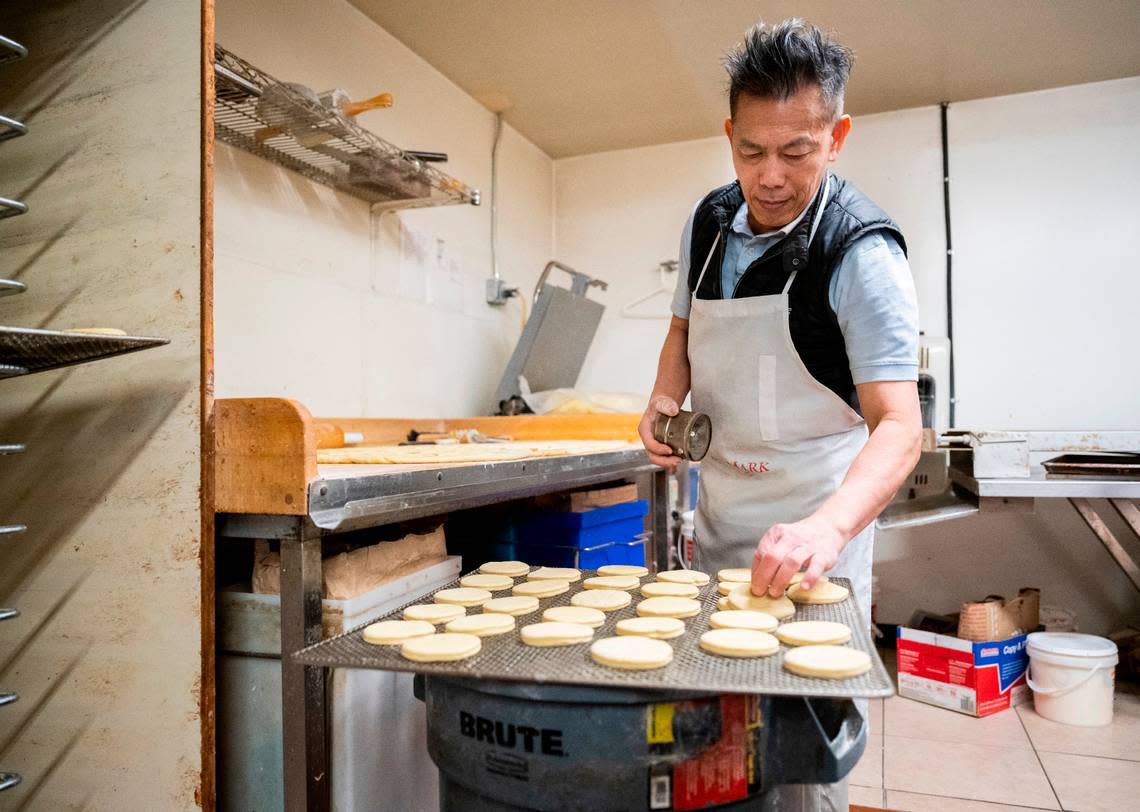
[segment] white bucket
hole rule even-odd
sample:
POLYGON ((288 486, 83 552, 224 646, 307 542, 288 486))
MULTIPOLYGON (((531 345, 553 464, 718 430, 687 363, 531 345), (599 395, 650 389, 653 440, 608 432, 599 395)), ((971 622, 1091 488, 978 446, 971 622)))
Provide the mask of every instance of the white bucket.
POLYGON ((1065 724, 1091 727, 1111 724, 1113 715, 1114 673, 1118 658, 1117 647, 1112 641, 1092 635, 1071 633, 1036 632, 1028 635, 1027 650, 1030 659, 1027 683, 1033 692, 1035 709, 1042 717, 1065 724))

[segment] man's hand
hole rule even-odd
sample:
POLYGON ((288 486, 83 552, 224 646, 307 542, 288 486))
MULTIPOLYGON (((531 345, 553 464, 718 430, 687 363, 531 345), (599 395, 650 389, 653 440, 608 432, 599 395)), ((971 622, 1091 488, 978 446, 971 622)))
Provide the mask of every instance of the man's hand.
POLYGON ((668 445, 657 441, 654 437, 654 425, 658 412, 674 417, 679 411, 679 406, 673 399, 663 395, 652 396, 650 402, 639 424, 639 434, 651 462, 673 472, 681 461, 680 457, 676 456, 668 445))
POLYGON ((793 574, 808 565, 802 580, 803 589, 810 589, 824 572, 832 568, 847 541, 834 527, 812 516, 798 522, 771 526, 761 540, 753 557, 751 587, 754 595, 783 596, 793 574))

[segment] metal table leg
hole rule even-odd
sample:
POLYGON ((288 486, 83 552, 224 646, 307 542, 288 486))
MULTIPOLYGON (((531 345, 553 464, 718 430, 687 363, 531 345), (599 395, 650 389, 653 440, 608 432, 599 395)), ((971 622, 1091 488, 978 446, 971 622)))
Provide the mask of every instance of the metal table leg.
POLYGON ((289 655, 306 646, 320 641, 322 634, 322 594, 321 535, 306 519, 298 519, 296 535, 281 541, 281 598, 283 777, 285 809, 321 812, 329 808, 328 756, 326 718, 325 669, 301 666, 290 661, 289 655))
POLYGON ((654 571, 667 571, 670 566, 671 532, 671 511, 672 507, 669 503, 669 474, 663 468, 651 474, 651 488, 650 509, 652 514, 654 571))
MULTIPOLYGON (((1069 501, 1078 512, 1086 524, 1098 538, 1132 582, 1138 591, 1140 591, 1140 567, 1124 548, 1087 499, 1083 498, 1070 498, 1069 501)), ((1135 505, 1123 500, 1111 500, 1114 506, 1132 529, 1140 537, 1140 517, 1137 513, 1135 505), (1127 504, 1125 509, 1118 503, 1127 504)))

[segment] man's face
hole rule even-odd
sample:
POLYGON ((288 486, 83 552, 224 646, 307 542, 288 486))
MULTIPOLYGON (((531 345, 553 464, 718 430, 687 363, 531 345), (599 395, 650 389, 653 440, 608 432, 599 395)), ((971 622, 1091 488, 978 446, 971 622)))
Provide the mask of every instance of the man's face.
POLYGON ((791 222, 807 205, 816 193, 823 178, 828 164, 838 157, 851 126, 850 117, 845 115, 832 123, 824 105, 819 86, 808 86, 784 101, 744 94, 738 98, 735 116, 727 120, 725 126, 732 150, 733 164, 748 206, 750 227, 757 233, 775 230, 791 222))

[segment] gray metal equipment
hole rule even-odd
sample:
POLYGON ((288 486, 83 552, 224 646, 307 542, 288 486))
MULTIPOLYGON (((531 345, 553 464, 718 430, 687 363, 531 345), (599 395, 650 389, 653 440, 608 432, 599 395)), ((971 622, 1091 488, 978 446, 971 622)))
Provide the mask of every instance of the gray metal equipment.
POLYGON ((493 411, 498 414, 516 414, 524 410, 520 377, 525 378, 532 392, 562 388, 569 388, 575 385, 605 308, 601 303, 585 298, 590 286, 607 290, 607 284, 556 261, 550 261, 544 268, 535 287, 532 311, 495 394, 493 411), (571 276, 571 285, 569 289, 546 283, 550 273, 555 268, 571 276))

